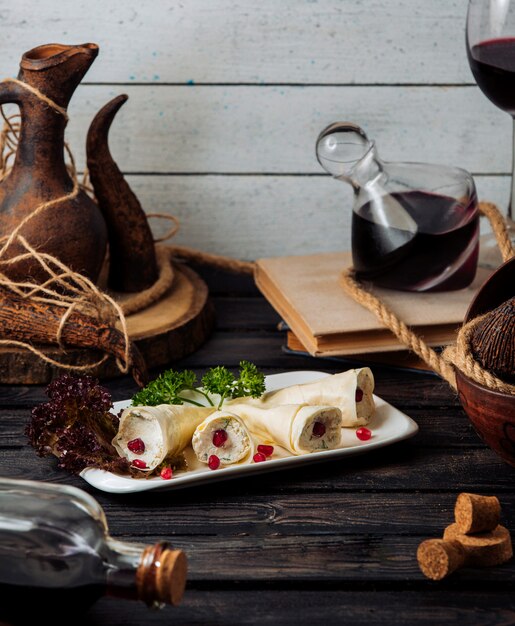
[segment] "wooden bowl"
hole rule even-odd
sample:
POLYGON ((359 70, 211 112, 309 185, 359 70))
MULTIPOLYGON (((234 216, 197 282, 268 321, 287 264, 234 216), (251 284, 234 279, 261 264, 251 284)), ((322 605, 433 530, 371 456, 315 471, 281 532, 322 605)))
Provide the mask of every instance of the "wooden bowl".
MULTIPOLYGON (((515 396, 491 390, 475 382, 456 370, 456 377, 459 396, 463 408, 478 434, 486 444, 510 465, 515 466, 515 396)), ((495 308, 515 295, 515 257, 498 268, 482 286, 471 303, 465 318, 466 322, 495 308)))

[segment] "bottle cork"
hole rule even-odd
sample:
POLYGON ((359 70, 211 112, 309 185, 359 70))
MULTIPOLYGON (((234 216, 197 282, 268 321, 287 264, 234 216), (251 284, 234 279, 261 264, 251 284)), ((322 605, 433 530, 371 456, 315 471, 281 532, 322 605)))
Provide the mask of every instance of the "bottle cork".
POLYGON ((164 603, 175 606, 179 604, 184 594, 187 576, 187 559, 183 551, 174 549, 166 542, 162 542, 149 546, 144 550, 136 575, 139 597, 150 606, 158 606, 164 603))
POLYGON ((511 559, 513 555, 512 543, 509 531, 503 526, 499 525, 493 530, 487 532, 477 533, 473 535, 462 533, 457 523, 449 525, 445 530, 443 537, 445 541, 456 541, 460 543, 466 552, 466 557, 467 565, 483 567, 499 565, 511 559))
POLYGON ((441 539, 429 539, 420 544, 417 551, 417 559, 421 570, 425 576, 433 580, 441 580, 464 565, 466 561, 466 552, 462 545, 457 541, 453 540, 445 541, 441 539))
POLYGON ((497 497, 493 496, 485 496, 468 493, 460 493, 456 501, 455 510, 455 519, 457 528, 461 534, 468 534, 492 531, 499 525, 501 510, 500 503, 497 497))

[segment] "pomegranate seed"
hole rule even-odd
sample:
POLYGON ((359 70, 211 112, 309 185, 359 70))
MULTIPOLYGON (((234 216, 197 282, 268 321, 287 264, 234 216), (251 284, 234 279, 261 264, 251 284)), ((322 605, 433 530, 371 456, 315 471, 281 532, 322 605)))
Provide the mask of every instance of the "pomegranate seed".
POLYGON ((225 429, 217 429, 213 434, 212 441, 214 446, 218 448, 223 446, 228 439, 228 435, 225 429))
POLYGON ((145 469, 147 466, 146 462, 140 459, 134 459, 132 462, 132 466, 136 467, 138 469, 145 469))
POLYGON ((272 455, 274 451, 274 447, 271 445, 260 444, 257 448, 258 452, 263 454, 267 457, 272 456, 272 455))
POLYGON ((355 397, 355 401, 358 403, 362 401, 363 397, 363 391, 360 387, 356 388, 355 397))
POLYGON ((356 436, 362 441, 366 441, 370 439, 372 435, 372 433, 368 428, 364 427, 361 427, 356 430, 356 436))
POLYGON ((168 467, 166 467, 161 470, 160 475, 162 479, 167 480, 171 479, 173 474, 172 468, 168 467))
POLYGON ((314 423, 312 431, 312 435, 317 438, 319 438, 323 436, 326 432, 326 426, 322 423, 318 421, 314 423))
POLYGON ((141 438, 137 438, 132 440, 127 443, 127 448, 132 452, 135 454, 143 454, 145 450, 145 445, 142 439, 141 438))
POLYGON ((254 462, 258 463, 261 462, 266 461, 266 457, 264 453, 260 452, 257 452, 253 457, 254 462))
POLYGON ((218 456, 214 455, 210 455, 208 461, 208 465, 211 470, 215 470, 219 468, 220 464, 220 460, 218 456))

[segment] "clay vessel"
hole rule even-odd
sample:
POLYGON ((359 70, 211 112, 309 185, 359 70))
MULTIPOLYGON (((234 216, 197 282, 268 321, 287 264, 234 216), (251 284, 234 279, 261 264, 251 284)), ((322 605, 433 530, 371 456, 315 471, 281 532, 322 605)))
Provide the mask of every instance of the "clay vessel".
MULTIPOLYGON (((0 83, 0 104, 13 103, 19 105, 21 116, 21 131, 17 153, 11 172, 0 184, 0 238, 9 235, 15 227, 41 203, 58 198, 70 192, 74 186, 64 164, 64 134, 66 118, 25 88, 14 83, 0 83)), ((31 245, 58 258, 73 269, 96 281, 105 257, 107 242, 107 231, 105 221, 97 205, 84 192, 80 191, 77 197, 69 201, 59 203, 47 209, 26 223, 20 232, 31 245)), ((61 107, 66 108, 76 88, 98 54, 98 45, 90 43, 80 45, 46 44, 25 52, 21 60, 18 80, 37 89, 61 107)), ((28 260, 1 268, 13 279, 32 279, 39 282, 46 277, 36 262, 28 260)), ((13 245, 9 250, 9 258, 21 253, 22 247, 13 245)))
MULTIPOLYGON (((515 396, 489 389, 475 382, 456 370, 457 385, 460 401, 475 430, 485 443, 510 465, 515 466, 515 396)), ((465 318, 465 322, 494 309, 511 298, 515 295, 515 257, 505 263, 491 275, 481 288, 471 303, 465 318)))
POLYGON ((97 113, 89 128, 86 146, 88 169, 99 207, 106 221, 109 237, 109 270, 108 285, 112 290, 120 292, 138 292, 148 288, 158 279, 158 273, 153 236, 145 214, 138 199, 125 179, 112 157, 108 145, 108 137, 111 124, 120 107, 127 101, 128 96, 123 94, 110 101, 97 113))

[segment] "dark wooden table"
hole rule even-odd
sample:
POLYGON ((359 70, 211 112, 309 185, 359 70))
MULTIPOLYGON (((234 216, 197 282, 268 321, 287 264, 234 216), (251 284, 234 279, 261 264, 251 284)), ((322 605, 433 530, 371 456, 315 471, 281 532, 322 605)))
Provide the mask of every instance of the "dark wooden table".
MULTIPOLYGON (((155 612, 135 603, 103 598, 77 624, 141 625, 146 624, 211 625, 394 624, 398 625, 515 624, 515 561, 496 568, 461 570, 438 584, 425 579, 418 569, 415 552, 422 539, 438 537, 453 518, 454 501, 460 490, 499 496, 503 509, 503 524, 515 531, 515 471, 496 457, 477 437, 449 386, 434 376, 374 368, 377 394, 415 419, 421 428, 417 437, 366 455, 268 474, 179 491, 120 496, 96 491, 79 478, 56 469, 53 459, 39 459, 27 444, 23 432, 32 407, 45 399, 43 387, 1 387, 0 475, 73 484, 93 494, 105 510, 113 537, 150 543, 165 537, 188 553, 190 579, 182 606, 155 612)), ((279 318, 249 281, 213 273, 208 277, 217 313, 217 329, 203 348, 176 365, 202 372, 208 367, 220 363, 235 369, 242 358, 252 360, 267 373, 316 368, 331 373, 349 368, 349 364, 289 355, 282 352, 283 336, 276 328, 279 318)), ((127 399, 137 388, 126 376, 106 383, 115 400, 127 399)))

